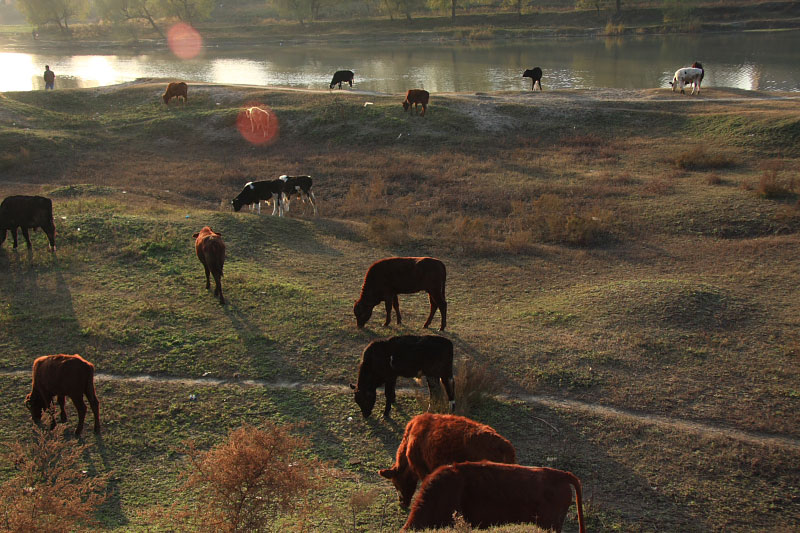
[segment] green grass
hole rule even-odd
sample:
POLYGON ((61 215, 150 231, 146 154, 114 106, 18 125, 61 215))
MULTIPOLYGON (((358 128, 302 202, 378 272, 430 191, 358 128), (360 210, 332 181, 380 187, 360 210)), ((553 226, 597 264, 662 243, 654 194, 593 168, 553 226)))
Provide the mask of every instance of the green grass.
POLYGON ((32 359, 47 353, 81 353, 104 374, 221 379, 223 384, 152 381, 103 381, 97 384, 105 429, 100 440, 90 435, 92 468, 112 472, 111 497, 99 516, 108 530, 140 531, 161 527, 184 463, 178 449, 188 437, 209 448, 242 422, 304 422, 316 456, 332 462, 340 474, 322 496, 333 505, 324 528, 348 529, 352 491, 379 488, 374 504, 357 515, 361 530, 376 530, 385 496, 392 529, 406 517, 376 470, 390 464, 406 420, 426 407, 425 396, 403 390, 394 422, 361 419, 346 386, 354 378, 362 347, 378 336, 421 332, 429 306, 424 294, 400 296, 404 325, 383 329, 380 307, 364 330, 356 330, 352 310, 368 264, 388 255, 435 255, 447 263, 448 331, 456 347, 456 367, 473 360, 500 382, 506 399, 488 399, 474 407, 469 415, 496 428, 516 445, 521 463, 570 469, 584 481, 589 531, 779 530, 799 525, 797 447, 761 445, 623 416, 522 403, 523 395, 547 396, 771 435, 800 439, 799 351, 796 252, 800 221, 793 178, 800 166, 791 131, 800 114, 795 100, 759 100, 765 94, 712 88, 698 101, 676 110, 670 91, 639 91, 612 104, 594 91, 548 91, 532 105, 504 93, 504 104, 475 113, 469 95, 434 96, 426 118, 404 115, 397 95, 372 97, 366 109, 361 96, 192 84, 187 106, 162 105, 163 83, 137 83, 116 88, 0 94, 0 193, 41 194, 53 198, 58 251, 51 255, 41 232, 33 233, 33 252, 0 246, 0 383, 0 444, 27 439, 32 424, 22 405, 32 359), (295 201, 289 218, 231 212, 229 202, 247 181, 285 174, 311 173, 322 216, 313 218, 295 201), (206 289, 190 235, 206 224, 222 233, 228 249, 223 285, 228 303, 222 307, 206 289), (252 100, 266 102, 281 122, 280 135, 272 145, 253 147, 234 128, 239 107, 252 100), (558 240, 556 226, 576 217, 603 225, 602 238, 582 241, 558 240), (675 160, 700 146, 712 154, 735 154, 735 165, 678 169, 675 160), (765 169, 788 194, 767 198, 756 188, 765 169), (529 121, 557 114, 563 119, 530 137, 529 121), (249 379, 309 386, 278 388, 244 384, 249 379), (710 172, 723 178, 712 186, 710 172))

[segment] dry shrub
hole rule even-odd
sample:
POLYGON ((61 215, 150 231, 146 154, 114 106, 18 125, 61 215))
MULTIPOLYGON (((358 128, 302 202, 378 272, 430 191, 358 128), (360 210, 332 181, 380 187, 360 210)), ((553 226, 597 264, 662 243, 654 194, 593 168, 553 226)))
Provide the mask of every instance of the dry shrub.
POLYGON ((387 206, 386 183, 382 178, 375 178, 367 184, 352 183, 341 204, 342 212, 351 215, 361 215, 373 213, 376 210, 385 208, 387 206))
POLYGON ((710 185, 719 185, 723 183, 722 179, 719 175, 714 172, 711 172, 713 173, 707 175, 705 179, 706 183, 710 185))
POLYGON ((182 490, 190 502, 187 507, 174 507, 172 515, 179 528, 197 531, 230 532, 245 532, 270 531, 280 513, 293 509, 312 487, 318 484, 314 473, 322 466, 318 461, 306 458, 303 453, 309 447, 305 438, 293 436, 290 432, 295 426, 282 427, 268 422, 259 428, 247 425, 231 431, 226 441, 207 452, 200 452, 192 441, 185 443, 190 469, 186 474, 182 490))
POLYGON ((677 156, 672 162, 675 167, 684 170, 691 170, 696 171, 703 170, 727 168, 735 166, 735 162, 726 155, 707 151, 705 147, 699 146, 692 149, 677 156))
POLYGON ((90 477, 79 461, 89 446, 73 440, 68 441, 58 432, 36 428, 32 442, 12 444, 9 451, 3 454, 2 461, 13 465, 18 473, 0 486, 0 531, 27 533, 37 531, 57 533, 91 529, 97 522, 92 515, 106 499, 105 489, 109 473, 90 477))
POLYGON ((674 191, 674 186, 672 182, 662 177, 658 177, 646 184, 644 188, 645 192, 652 194, 660 196, 670 194, 674 191))
POLYGON ((498 393, 500 388, 498 381, 487 365, 476 361, 471 358, 465 358, 455 373, 455 386, 456 408, 457 413, 465 416, 469 415, 472 408, 477 405, 487 397, 498 393))
POLYGON ((541 241, 564 244, 587 246, 599 244, 609 236, 613 222, 611 213, 596 210, 586 213, 580 213, 565 200, 553 194, 544 194, 532 202, 529 207, 522 202, 512 202, 512 212, 513 224, 517 230, 531 231, 534 236, 541 241))
POLYGON ((374 217, 369 220, 367 232, 369 241, 373 244, 387 246, 397 246, 407 243, 410 239, 405 219, 394 217, 374 217))
POLYGON ((772 199, 780 199, 790 197, 795 194, 796 184, 793 178, 789 179, 781 178, 777 170, 773 169, 769 169, 764 171, 759 181, 757 192, 761 197, 772 199))

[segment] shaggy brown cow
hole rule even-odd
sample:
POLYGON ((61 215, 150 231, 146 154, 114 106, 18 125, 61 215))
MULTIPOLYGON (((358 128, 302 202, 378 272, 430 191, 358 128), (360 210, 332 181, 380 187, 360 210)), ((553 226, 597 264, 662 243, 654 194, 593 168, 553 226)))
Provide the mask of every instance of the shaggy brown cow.
POLYGON ((226 249, 220 233, 216 233, 210 227, 206 226, 199 232, 192 235, 195 239, 196 253, 205 270, 206 282, 206 289, 210 289, 210 279, 209 274, 213 275, 215 282, 215 288, 214 295, 218 296, 221 304, 225 304, 221 283, 226 252, 226 249))
POLYGON ((403 103, 404 111, 407 111, 414 104, 414 109, 418 111, 418 105, 422 105, 422 112, 420 116, 425 116, 426 107, 429 101, 429 92, 421 89, 410 89, 407 93, 406 98, 403 103))
POLYGON ((165 104, 169 105, 169 101, 173 98, 183 98, 183 102, 186 103, 188 99, 188 85, 184 82, 170 82, 167 87, 165 92, 162 97, 165 104))
POLYGON ((17 228, 21 228, 28 248, 32 248, 28 230, 40 227, 48 237, 51 251, 55 251, 55 226, 52 211, 52 200, 41 196, 30 196, 18 195, 5 198, 0 205, 0 246, 4 242, 8 231, 12 231, 13 241, 13 248, 17 248, 18 244, 17 235, 17 228))
POLYGON ((440 330, 445 330, 447 306, 445 296, 446 268, 440 260, 428 257, 393 257, 380 260, 370 266, 365 276, 360 296, 354 306, 354 314, 357 320, 357 327, 361 329, 370 318, 374 307, 382 301, 385 302, 386 316, 384 327, 389 326, 392 306, 397 314, 397 324, 401 324, 401 317, 397 295, 426 291, 429 295, 430 313, 423 327, 427 328, 431 322, 437 308, 441 311, 441 319, 440 330))
MULTIPOLYGON (((87 397, 94 416, 94 432, 98 434, 100 430, 99 411, 99 402, 96 395, 93 381, 94 375, 94 366, 79 355, 58 354, 39 357, 34 362, 32 372, 33 376, 32 391, 25 397, 25 402, 30 410, 33 420, 38 423, 42 417, 42 411, 50 406, 53 396, 57 396, 57 400, 60 407, 60 422, 66 422, 65 403, 65 397, 69 395, 78 413, 78 425, 75 431, 76 436, 81 434, 87 409, 82 396, 87 397)), ((54 428, 56 424, 54 415, 50 429, 54 428)))
POLYGON ((577 512, 580 533, 585 533, 582 504, 581 482, 571 473, 550 468, 537 468, 481 461, 457 463, 440 467, 425 480, 407 521, 402 531, 452 526, 453 514, 457 512, 473 527, 483 528, 510 523, 534 523, 541 528, 561 532, 566 515, 572 501, 572 487, 575 488, 577 512))
POLYGON ((354 391, 354 398, 365 418, 369 418, 376 401, 377 387, 384 385, 386 400, 384 417, 390 417, 391 404, 395 402, 395 389, 397 378, 401 376, 411 378, 426 376, 431 398, 439 388, 438 381, 442 382, 450 402, 451 412, 455 407, 455 399, 453 369, 453 344, 449 339, 433 335, 423 336, 405 335, 371 342, 364 350, 359 368, 357 385, 349 384, 354 391))
POLYGON ((418 480, 422 481, 439 466, 464 461, 476 461, 485 460, 512 464, 516 462, 515 450, 512 444, 491 427, 457 415, 434 414, 426 413, 412 418, 407 425, 393 466, 379 471, 380 475, 391 480, 398 492, 401 504, 405 507, 409 506, 417 485, 418 480))

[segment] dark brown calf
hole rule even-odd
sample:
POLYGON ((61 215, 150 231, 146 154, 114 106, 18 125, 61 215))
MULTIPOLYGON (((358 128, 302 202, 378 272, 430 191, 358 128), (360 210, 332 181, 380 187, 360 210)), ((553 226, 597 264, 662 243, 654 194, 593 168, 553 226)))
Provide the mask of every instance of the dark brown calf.
POLYGON ((188 98, 188 85, 184 82, 172 82, 168 84, 165 92, 162 96, 164 103, 168 105, 170 100, 173 98, 183 98, 184 103, 186 103, 188 98))
MULTIPOLYGON (((60 422, 66 422, 65 403, 65 397, 70 397, 78 413, 78 424, 75 432, 78 436, 82 431, 87 409, 82 396, 87 397, 94 416, 94 432, 98 434, 100 430, 99 411, 99 402, 96 395, 93 381, 94 373, 94 366, 77 354, 73 355, 59 354, 39 357, 34 362, 32 372, 33 376, 31 393, 26 396, 25 401, 35 422, 40 422, 42 417, 42 411, 49 408, 53 397, 57 395, 57 400, 60 407, 60 422)), ((56 424, 55 417, 53 416, 50 428, 54 428, 56 424)))
POLYGON ((414 109, 418 111, 418 105, 422 105, 422 112, 420 116, 425 116, 426 107, 429 101, 429 92, 421 89, 410 89, 407 93, 406 98, 403 103, 404 110, 407 111, 414 104, 414 109))
POLYGON ((13 239, 13 248, 17 248, 18 244, 17 235, 17 229, 21 228, 24 237, 28 248, 32 248, 28 230, 40 227, 48 237, 51 251, 55 251, 55 228, 52 211, 52 201, 48 198, 40 196, 30 196, 18 195, 5 198, 0 205, 0 245, 5 241, 7 232, 11 230, 13 239))
POLYGON ((537 468, 481 461, 457 463, 440 467, 425 480, 402 531, 452 526, 454 513, 459 513, 473 527, 482 528, 511 523, 534 523, 541 528, 561 532, 568 509, 572 502, 572 490, 574 486, 580 533, 585 533, 582 504, 581 482, 571 473, 550 468, 537 468))
POLYGON ((428 293, 430 304, 430 313, 423 327, 427 328, 431 322, 436 310, 440 309, 441 317, 440 331, 446 328, 447 305, 445 297, 446 270, 444 264, 438 259, 427 257, 392 257, 379 260, 370 266, 365 276, 360 296, 354 305, 354 314, 357 320, 357 327, 361 329, 370 318, 374 307, 382 301, 385 302, 386 316, 384 327, 389 326, 393 306, 397 316, 397 324, 401 323, 398 294, 406 294, 424 291, 428 293))
POLYGON ((461 416, 425 413, 412 418, 407 425, 393 466, 379 471, 380 475, 391 480, 398 492, 401 504, 405 507, 409 506, 417 485, 418 480, 422 481, 440 466, 457 462, 488 460, 504 463, 516 463, 515 449, 512 444, 488 425, 482 424, 461 416))
POLYGON ((192 234, 195 239, 196 254, 205 269, 206 283, 206 289, 210 289, 210 274, 213 275, 215 282, 215 288, 214 295, 218 296, 221 304, 225 304, 221 283, 221 279, 223 275, 223 269, 226 253, 225 245, 220 234, 213 231, 210 227, 206 226, 200 232, 192 234))

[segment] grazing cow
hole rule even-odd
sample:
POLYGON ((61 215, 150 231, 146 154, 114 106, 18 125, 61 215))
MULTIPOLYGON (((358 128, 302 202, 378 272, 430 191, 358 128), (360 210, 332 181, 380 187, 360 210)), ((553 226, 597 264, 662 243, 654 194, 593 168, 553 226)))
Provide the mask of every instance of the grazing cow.
POLYGON ((581 482, 572 473, 545 467, 537 468, 483 461, 479 462, 463 462, 441 466, 424 480, 403 531, 452 526, 454 513, 459 513, 472 527, 481 528, 513 523, 534 523, 541 528, 561 532, 568 509, 572 502, 572 490, 574 486, 579 528, 580 533, 585 533, 582 503, 581 482))
POLYGON ((299 176, 290 176, 284 175, 278 178, 284 182, 284 199, 284 209, 288 214, 291 198, 294 194, 306 204, 306 198, 311 205, 315 216, 317 215, 316 199, 312 190, 312 177, 307 175, 299 176))
POLYGON ((430 304, 430 313, 423 327, 427 328, 433 319, 436 309, 440 309, 441 317, 440 332, 446 328, 447 304, 445 298, 446 269, 443 262, 437 259, 428 257, 392 257, 379 260, 370 266, 365 276, 360 296, 354 305, 354 314, 357 320, 357 327, 361 329, 370 318, 374 307, 382 301, 385 302, 386 316, 384 327, 389 326, 393 306, 397 317, 397 325, 401 324, 398 294, 408 294, 423 291, 428 292, 430 304))
POLYGON ((425 413, 412 418, 407 425, 393 467, 379 471, 380 475, 392 481, 398 492, 401 504, 405 507, 409 506, 417 485, 418 480, 422 481, 438 467, 456 462, 488 460, 500 463, 516 463, 515 449, 511 443, 490 427, 461 416, 425 413))
POLYGON ((532 86, 531 90, 535 90, 535 86, 538 82, 540 92, 542 89, 541 81, 542 75, 542 71, 540 67, 534 67, 533 69, 529 69, 525 70, 522 76, 524 78, 532 78, 532 86))
POLYGON ((421 89, 411 89, 407 91, 406 99, 403 102, 404 111, 407 111, 413 105, 415 110, 418 112, 418 105, 422 105, 422 111, 420 116, 424 116, 426 111, 426 107, 429 101, 430 95, 428 91, 421 89))
POLYGON ((342 82, 348 82, 351 88, 353 86, 354 72, 347 70, 341 70, 334 73, 332 80, 330 84, 330 89, 333 89, 336 84, 338 84, 338 88, 342 89, 342 82))
POLYGON ((214 276, 215 286, 214 296, 219 296, 220 304, 225 304, 221 283, 226 252, 226 249, 220 233, 214 232, 209 226, 205 226, 200 232, 192 234, 195 239, 196 253, 205 270, 206 282, 206 289, 210 289, 210 274, 214 276))
POLYGON ((284 206, 282 197, 285 184, 282 179, 264 181, 248 182, 240 193, 231 201, 234 211, 239 212, 242 206, 247 205, 257 204, 258 208, 258 214, 260 214, 261 201, 272 202, 273 206, 273 210, 272 215, 284 216, 284 206))
POLYGON ((447 338, 436 336, 421 336, 405 335, 371 342, 363 352, 356 385, 350 384, 356 402, 365 418, 369 417, 376 402, 377 387, 384 385, 386 403, 383 416, 389 418, 392 403, 395 403, 395 390, 397 378, 401 376, 409 378, 426 377, 430 393, 432 398, 438 388, 438 381, 442 382, 450 402, 451 412, 455 407, 453 367, 453 343, 447 338))
POLYGON ((249 120, 251 127, 251 133, 254 133, 258 131, 262 132, 263 137, 264 136, 268 135, 270 126, 271 116, 267 110, 257 106, 253 106, 245 109, 245 117, 249 120))
POLYGON ((702 82, 704 77, 704 69, 701 63, 696 61, 692 63, 691 68, 698 68, 702 70, 703 70, 703 72, 700 77, 700 80, 698 81, 702 82))
POLYGON ((676 71, 670 84, 673 92, 679 87, 681 94, 685 94, 684 87, 687 85, 692 85, 692 90, 691 95, 695 94, 695 89, 697 90, 697 94, 699 95, 701 82, 704 76, 704 69, 700 68, 687 67, 679 69, 676 71))
POLYGON ((13 243, 13 248, 16 249, 18 245, 17 234, 17 228, 21 228, 24 237, 28 248, 32 248, 28 230, 32 229, 41 228, 47 236, 51 251, 55 251, 55 226, 52 211, 52 200, 41 196, 30 196, 18 195, 5 198, 0 205, 0 246, 4 242, 8 231, 12 231, 13 243))
POLYGON ((185 104, 188 99, 188 85, 184 82, 170 82, 167 87, 165 92, 162 96, 164 103, 168 105, 170 100, 177 97, 179 102, 182 97, 185 104))
MULTIPOLYGON (((99 402, 96 395, 93 381, 94 375, 94 365, 84 359, 79 355, 58 354, 39 357, 34 362, 32 372, 32 389, 25 399, 25 403, 30 410, 33 419, 37 424, 41 421, 42 411, 49 408, 55 395, 60 408, 60 422, 66 422, 65 397, 70 397, 78 413, 78 424, 74 434, 81 435, 87 409, 82 396, 87 397, 94 416, 94 432, 98 434, 100 430, 99 409, 99 402)), ((57 425, 53 414, 50 430, 57 425)))

